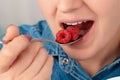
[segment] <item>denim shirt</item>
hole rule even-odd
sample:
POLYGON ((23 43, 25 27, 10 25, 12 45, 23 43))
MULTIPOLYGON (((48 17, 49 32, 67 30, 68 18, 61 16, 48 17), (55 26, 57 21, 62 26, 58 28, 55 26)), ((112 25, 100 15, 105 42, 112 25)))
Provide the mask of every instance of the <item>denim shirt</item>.
MULTIPOLYGON (((120 80, 120 56, 117 57, 111 64, 107 65, 104 67, 94 75, 93 76, 89 76, 87 72, 82 68, 80 64, 77 64, 79 63, 67 55, 64 51, 58 44, 47 42, 44 43, 44 49, 45 47, 48 52, 48 53, 54 57, 54 62, 51 78, 51 80, 112 80, 109 78, 119 77, 114 80, 120 80)), ((20 34, 27 34, 31 35, 32 38, 37 38, 48 39, 55 40, 55 39, 46 21, 42 20, 37 23, 38 24, 32 25, 23 25, 19 26, 20 34)), ((2 44, 1 43, 0 48, 2 48, 2 44)), ((1 40, 2 38, 4 36, 1 36, 1 40)))

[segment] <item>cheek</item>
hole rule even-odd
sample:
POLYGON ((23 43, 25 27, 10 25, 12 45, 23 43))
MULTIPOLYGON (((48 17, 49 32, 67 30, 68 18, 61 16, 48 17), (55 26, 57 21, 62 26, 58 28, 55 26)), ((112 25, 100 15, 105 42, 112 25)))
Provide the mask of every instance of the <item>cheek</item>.
POLYGON ((120 24, 120 17, 115 17, 117 18, 110 16, 112 17, 109 17, 99 18, 98 25, 97 24, 97 29, 98 29, 96 33, 100 34, 98 36, 99 38, 107 40, 107 39, 112 38, 119 32, 120 24))
POLYGON ((56 4, 55 0, 49 1, 51 0, 38 0, 41 11, 43 14, 46 20, 48 20, 52 18, 54 15, 55 17, 56 4))
POLYGON ((118 13, 119 15, 120 11, 120 0, 85 0, 85 1, 89 8, 90 9, 99 17, 103 17, 108 16, 111 14, 114 14, 115 17, 117 15, 113 13, 118 13), (95 6, 95 4, 96 4, 96 5, 95 6))
POLYGON ((96 34, 97 32, 97 39, 98 37, 99 41, 102 41, 106 43, 115 36, 119 29, 120 23, 120 14, 119 16, 120 12, 120 1, 118 0, 95 0, 97 1, 93 0, 95 1, 91 1, 87 2, 90 4, 88 5, 90 8, 94 13, 95 15, 96 13, 97 19, 97 26, 96 30, 97 28, 96 32, 97 30, 96 34), (93 5, 93 4, 97 4, 98 5, 93 5))
POLYGON ((45 19, 49 25, 51 29, 51 30, 54 35, 54 37, 57 32, 55 31, 59 31, 57 29, 58 24, 57 26, 55 22, 57 21, 55 21, 56 13, 56 0, 51 0, 53 1, 49 0, 39 0, 39 5, 43 14, 43 15, 45 19))

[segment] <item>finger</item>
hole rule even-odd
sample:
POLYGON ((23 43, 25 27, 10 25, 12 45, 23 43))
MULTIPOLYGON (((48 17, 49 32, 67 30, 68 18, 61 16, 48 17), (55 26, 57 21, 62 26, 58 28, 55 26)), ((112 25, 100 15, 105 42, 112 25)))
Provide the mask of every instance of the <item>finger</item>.
POLYGON ((38 74, 40 70, 46 62, 47 58, 48 58, 48 54, 44 48, 40 49, 40 51, 33 62, 25 72, 20 76, 21 78, 19 79, 26 80, 31 80, 34 76, 38 74), (26 76, 26 74, 27 74, 27 75, 26 76))
POLYGON ((36 75, 36 77, 32 80, 42 80, 40 79, 45 80, 51 80, 52 69, 53 65, 53 57, 49 55, 49 56, 45 64, 41 70, 40 71, 38 75, 36 75))
POLYGON ((26 36, 22 35, 20 36, 19 36, 14 39, 6 45, 4 45, 0 53, 0 73, 1 73, 7 70, 17 57, 21 52, 29 46, 30 42, 30 41, 26 36), (19 43, 21 44, 18 44, 19 43))
POLYGON ((11 40, 15 37, 19 35, 19 30, 17 26, 12 24, 10 25, 9 25, 6 31, 6 33, 3 39, 3 41, 7 41, 6 42, 11 40))
MULTIPOLYGON (((32 63, 38 53, 39 50, 42 46, 43 48, 43 43, 37 42, 32 42, 28 48, 27 47, 27 51, 26 49, 22 54, 21 53, 18 59, 11 68, 10 71, 12 71, 16 74, 13 74, 17 76, 19 75, 25 71, 32 63)), ((38 65, 38 64, 37 63, 37 65, 38 65)))

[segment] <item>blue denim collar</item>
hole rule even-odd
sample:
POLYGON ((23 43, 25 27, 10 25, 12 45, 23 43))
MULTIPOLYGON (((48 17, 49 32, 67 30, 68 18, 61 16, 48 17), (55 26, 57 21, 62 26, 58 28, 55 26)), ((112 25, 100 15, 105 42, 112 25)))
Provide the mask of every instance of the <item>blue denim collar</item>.
POLYGON ((80 79, 85 80, 89 80, 96 79, 94 80, 99 79, 101 79, 101 77, 105 77, 106 76, 110 73, 111 73, 111 72, 115 67, 116 65, 120 65, 120 55, 110 64, 109 64, 104 67, 94 75, 93 75, 91 78, 88 74, 77 61, 73 59, 66 54, 63 49, 59 47, 59 52, 58 50, 59 54, 59 64, 62 70, 66 72, 67 73, 68 73, 73 76, 78 80, 80 79), (69 62, 66 64, 63 62, 64 58, 68 59, 69 62))
MULTIPOLYGON (((46 21, 43 20, 41 21, 37 24, 31 26, 31 27, 29 31, 31 32, 29 32, 32 38, 36 38, 45 39, 55 40, 55 39, 46 21)), ((49 53, 50 51, 49 55, 50 54, 53 56, 58 56, 58 47, 60 46, 54 43, 48 42, 44 42, 44 46, 49 53)))
MULTIPOLYGON (((118 68, 116 66, 120 65, 120 54, 112 63, 105 66, 98 72, 94 75, 91 77, 94 79, 98 79, 99 77, 99 80, 102 76, 103 78, 107 76, 109 76, 107 75, 114 71, 114 69, 118 68)), ((111 75, 114 77, 115 77, 115 75, 111 75)), ((119 71, 118 70, 118 72, 119 72, 119 71)), ((119 76, 120 76, 120 75, 119 74, 119 76)))
POLYGON ((67 73, 73 76, 75 76, 73 77, 77 79, 76 80, 82 79, 83 80, 92 80, 90 77, 78 63, 78 62, 67 55, 62 48, 59 47, 59 64, 61 69, 67 73), (63 60, 66 59, 69 61, 66 63, 64 63, 63 60))

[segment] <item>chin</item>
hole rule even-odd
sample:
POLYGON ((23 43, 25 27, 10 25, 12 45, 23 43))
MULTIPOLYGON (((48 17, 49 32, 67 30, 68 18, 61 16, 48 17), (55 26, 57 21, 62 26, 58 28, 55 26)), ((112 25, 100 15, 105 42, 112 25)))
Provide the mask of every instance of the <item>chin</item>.
POLYGON ((87 60, 92 58, 96 56, 97 52, 96 54, 95 48, 94 50, 92 49, 80 49, 82 50, 78 49, 72 49, 64 48, 64 50, 66 53, 67 54, 72 58, 78 60, 87 60))

